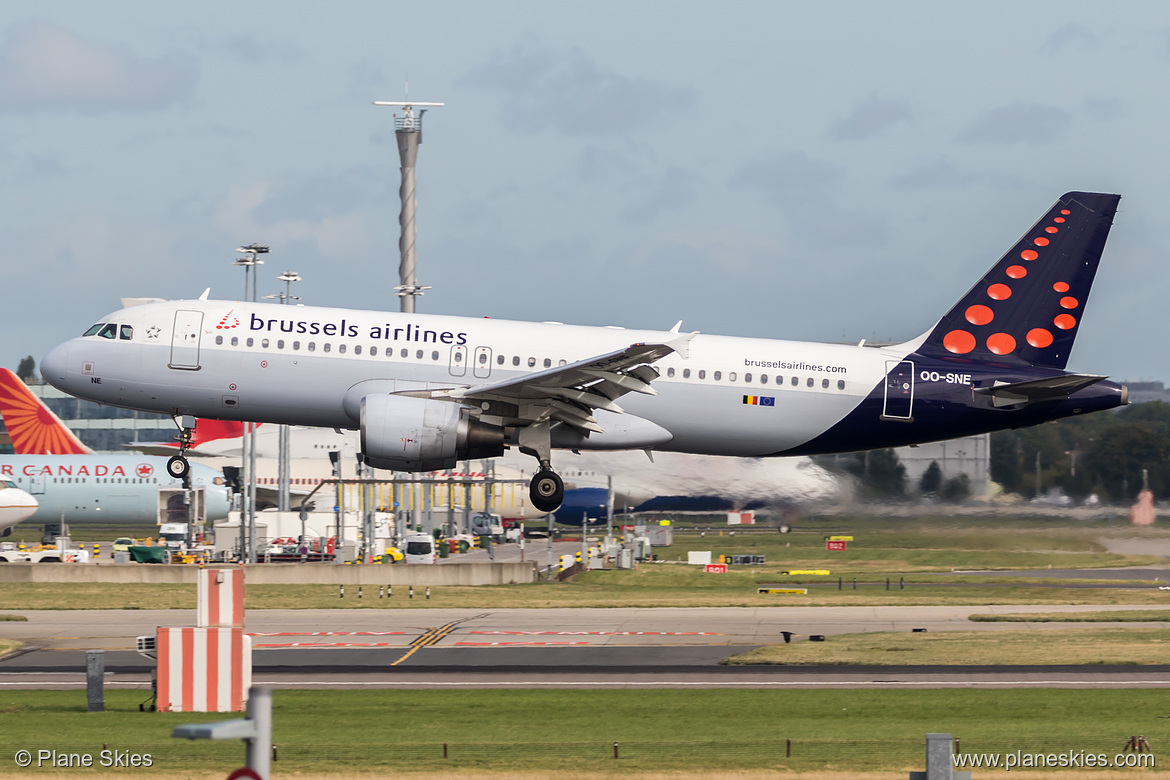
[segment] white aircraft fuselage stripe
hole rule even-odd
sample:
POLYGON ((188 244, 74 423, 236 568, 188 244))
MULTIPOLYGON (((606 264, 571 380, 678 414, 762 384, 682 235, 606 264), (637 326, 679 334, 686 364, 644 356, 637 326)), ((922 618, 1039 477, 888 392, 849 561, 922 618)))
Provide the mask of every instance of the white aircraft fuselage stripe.
MULTIPOLYGON (((152 303, 115 312, 101 321, 132 325, 135 336, 130 342, 92 337, 72 340, 75 370, 91 373, 85 396, 113 405, 209 417, 355 429, 359 421, 344 408, 345 393, 360 381, 383 380, 399 390, 472 386, 519 376, 602 354, 638 343, 664 343, 678 337, 675 333, 434 315, 369 312, 343 309, 192 300, 152 303), (202 312, 202 336, 198 345, 198 370, 169 367, 177 311, 202 312)), ((661 376, 653 382, 657 397, 629 393, 620 400, 625 411, 669 430, 675 438, 655 449, 737 456, 760 456, 781 452, 811 440, 844 418, 884 379, 888 362, 905 359, 917 342, 881 348, 699 334, 690 343, 687 358, 674 353, 654 363, 661 376), (765 406, 744 403, 744 395, 773 399, 765 406)), ((185 344, 182 366, 190 362, 191 347, 185 344)))

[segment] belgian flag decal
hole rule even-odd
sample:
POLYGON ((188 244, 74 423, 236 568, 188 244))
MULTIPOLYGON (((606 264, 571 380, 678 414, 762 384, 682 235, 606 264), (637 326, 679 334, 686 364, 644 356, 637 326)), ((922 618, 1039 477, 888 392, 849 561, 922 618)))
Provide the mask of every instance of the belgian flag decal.
POLYGON ((774 406, 775 397, 765 396, 757 396, 743 395, 743 404, 748 405, 767 406, 771 407, 774 406))

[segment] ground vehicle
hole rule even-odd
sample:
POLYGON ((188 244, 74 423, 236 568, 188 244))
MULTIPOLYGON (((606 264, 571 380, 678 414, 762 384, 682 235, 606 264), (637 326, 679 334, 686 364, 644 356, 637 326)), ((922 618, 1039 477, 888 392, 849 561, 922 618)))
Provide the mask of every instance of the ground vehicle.
POLYGON ((159 536, 167 550, 176 551, 181 549, 186 546, 187 536, 187 523, 162 523, 159 529, 159 536))
POLYGON ((54 546, 38 545, 25 549, 12 542, 0 543, 0 563, 5 562, 59 563, 88 562, 89 558, 89 552, 83 549, 70 549, 60 550, 54 546))
POLYGON ((472 515, 469 520, 470 530, 471 534, 478 536, 491 536, 496 542, 503 536, 504 530, 503 524, 500 515, 486 512, 479 512, 472 515))
POLYGON ((436 563, 436 548, 434 539, 428 534, 412 534, 405 537, 405 562, 409 564, 415 563, 432 564, 436 563))
POLYGON ((397 548, 393 547, 388 547, 383 553, 372 558, 372 563, 378 563, 391 564, 403 562, 405 560, 405 556, 403 552, 397 548))
POLYGON ((127 537, 121 537, 114 540, 111 551, 110 557, 114 557, 117 552, 128 552, 130 547, 136 545, 137 541, 135 539, 127 537))

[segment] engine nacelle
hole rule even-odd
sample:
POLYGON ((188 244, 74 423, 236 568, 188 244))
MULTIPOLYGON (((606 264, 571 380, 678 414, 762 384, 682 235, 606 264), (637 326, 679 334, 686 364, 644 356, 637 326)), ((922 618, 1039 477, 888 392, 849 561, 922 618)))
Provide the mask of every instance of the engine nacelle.
POLYGON ((375 468, 414 472, 431 471, 454 467, 459 460, 494 457, 504 454, 504 432, 502 428, 485 424, 471 418, 468 408, 451 402, 385 394, 370 394, 362 397, 360 413, 361 448, 366 463, 375 468))

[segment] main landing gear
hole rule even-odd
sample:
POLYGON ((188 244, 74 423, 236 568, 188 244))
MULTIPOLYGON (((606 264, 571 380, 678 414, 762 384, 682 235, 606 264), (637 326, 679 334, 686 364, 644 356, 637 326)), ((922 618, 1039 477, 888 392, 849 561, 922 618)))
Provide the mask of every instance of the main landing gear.
POLYGON ((167 462, 166 468, 169 475, 176 479, 183 479, 189 474, 190 466, 186 454, 191 445, 196 423, 196 417, 189 415, 176 415, 174 419, 180 430, 180 434, 176 437, 179 443, 179 454, 170 458, 167 462))
POLYGON ((547 420, 529 426, 520 430, 518 437, 521 450, 537 458, 540 470, 533 477, 530 484, 530 498, 534 507, 541 512, 550 513, 556 511, 561 505, 564 495, 564 485, 562 479, 552 469, 551 461, 550 424, 547 420))

